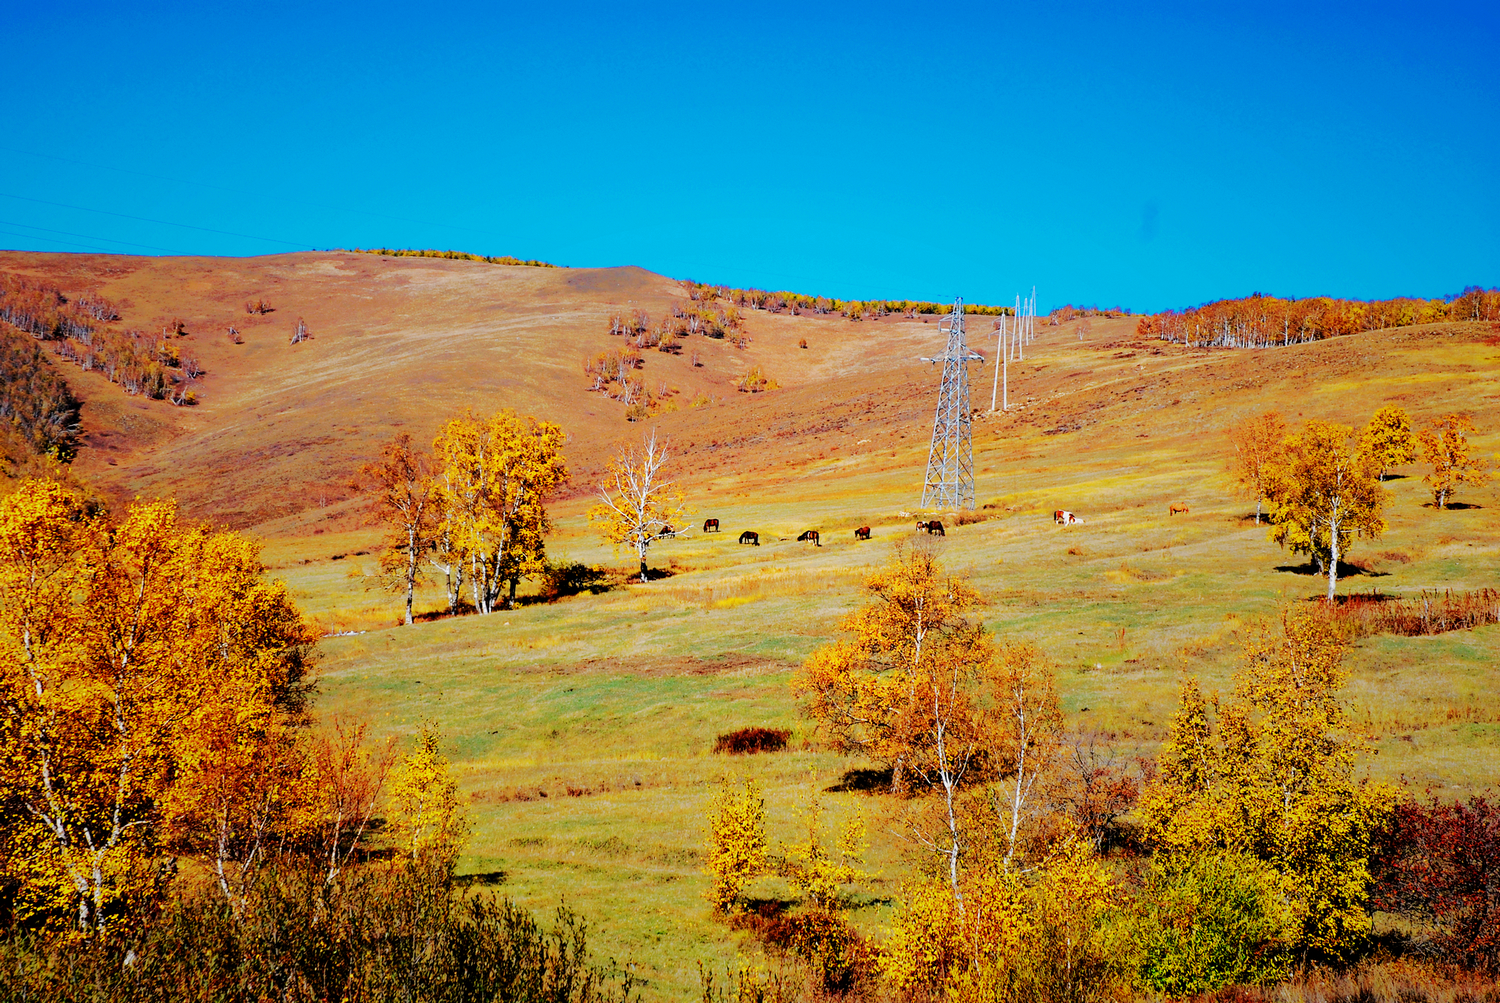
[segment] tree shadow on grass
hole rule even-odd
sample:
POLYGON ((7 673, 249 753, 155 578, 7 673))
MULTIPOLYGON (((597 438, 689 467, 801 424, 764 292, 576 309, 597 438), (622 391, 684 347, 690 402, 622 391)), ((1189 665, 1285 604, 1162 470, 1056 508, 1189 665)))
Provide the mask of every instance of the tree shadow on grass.
MULTIPOLYGON (((1475 510, 1482 509, 1484 506, 1478 504, 1462 502, 1449 502, 1444 506, 1444 510, 1475 510)), ((1429 509, 1435 509, 1436 505, 1432 502, 1424 502, 1423 507, 1429 509)))
MULTIPOLYGON (((1341 561, 1338 566, 1338 578, 1342 579, 1359 576, 1370 577, 1387 577, 1390 573, 1358 565, 1348 564, 1341 561)), ((1317 568, 1311 561, 1298 565, 1281 565, 1274 568, 1276 572, 1317 576, 1326 578, 1326 572, 1317 568)))
POLYGON ((507 872, 500 870, 457 875, 453 879, 456 885, 465 888, 477 886, 493 886, 503 884, 508 878, 507 872))
POLYGON ((892 770, 888 768, 854 768, 844 772, 838 783, 825 789, 826 793, 860 792, 865 793, 889 791, 893 782, 892 770))

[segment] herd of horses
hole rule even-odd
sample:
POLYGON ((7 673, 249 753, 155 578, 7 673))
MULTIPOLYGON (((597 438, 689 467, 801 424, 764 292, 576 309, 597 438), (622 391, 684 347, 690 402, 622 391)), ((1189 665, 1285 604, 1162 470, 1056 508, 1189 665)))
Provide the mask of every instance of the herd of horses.
MULTIPOLYGON (((918 521, 915 525, 915 532, 925 532, 930 535, 947 536, 942 522, 934 519, 918 521)), ((1058 525, 1084 524, 1084 520, 1071 511, 1055 510, 1053 514, 1054 523, 1058 525)), ((738 542, 742 545, 760 546, 760 535, 757 531, 746 530, 740 534, 738 542)), ((797 542, 808 542, 821 547, 820 531, 811 529, 802 533, 796 538, 797 542)), ((854 541, 867 541, 871 539, 871 527, 867 525, 854 529, 854 541)), ((703 524, 703 533, 720 532, 720 519, 708 517, 703 524)), ((1172 503, 1169 507, 1169 516, 1189 513, 1189 507, 1182 503, 1172 503)), ((676 535, 669 528, 668 535, 676 535)))
MULTIPOLYGON (((945 536, 943 524, 937 520, 929 520, 916 522, 916 532, 926 532, 933 535, 945 536)), ((739 535, 738 544, 760 546, 760 535, 757 531, 746 530, 739 535)), ((811 529, 802 533, 796 538, 797 542, 808 542, 821 547, 820 531, 811 529)), ((871 539, 872 530, 870 526, 866 525, 854 529, 854 541, 867 541, 871 539)), ((716 518, 707 518, 703 524, 703 533, 720 532, 720 521, 716 518)))

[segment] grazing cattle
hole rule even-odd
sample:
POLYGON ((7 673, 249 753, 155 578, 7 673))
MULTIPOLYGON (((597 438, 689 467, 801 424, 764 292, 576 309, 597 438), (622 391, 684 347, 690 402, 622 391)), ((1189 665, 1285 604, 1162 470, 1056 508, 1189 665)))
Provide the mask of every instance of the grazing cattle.
POLYGON ((811 542, 820 547, 821 545, 818 531, 814 530, 807 530, 797 537, 797 542, 811 542))
POLYGON ((871 528, 868 526, 864 526, 857 528, 854 532, 855 540, 869 540, 871 536, 871 528))
POLYGON ((718 532, 720 529, 720 521, 716 518, 710 518, 705 520, 703 527, 703 532, 718 532))
POLYGON ((1077 517, 1074 513, 1064 510, 1055 510, 1054 517, 1055 524, 1061 525, 1080 524, 1084 521, 1077 517))
POLYGON ((751 531, 743 531, 739 538, 739 544, 747 544, 759 545, 758 533, 751 531))
POLYGON ((1169 506, 1169 517, 1178 513, 1187 514, 1189 513, 1189 508, 1186 504, 1180 503, 1174 503, 1169 506))
POLYGON ((677 531, 669 525, 664 525, 661 531, 661 535, 664 537, 675 538, 677 534, 677 531))

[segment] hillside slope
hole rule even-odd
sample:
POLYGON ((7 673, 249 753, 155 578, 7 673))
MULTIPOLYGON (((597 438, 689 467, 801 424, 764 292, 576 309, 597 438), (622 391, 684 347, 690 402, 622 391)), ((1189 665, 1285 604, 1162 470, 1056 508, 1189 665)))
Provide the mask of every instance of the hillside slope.
MULTIPOLYGON (((114 496, 175 495, 192 515, 278 535, 299 533, 300 515, 337 516, 346 510, 351 476, 399 428, 423 442, 456 410, 510 407, 561 423, 570 435, 571 496, 582 496, 614 448, 642 431, 624 420, 624 404, 590 391, 582 359, 622 343, 606 333, 610 314, 638 307, 658 318, 687 297, 680 283, 638 268, 558 269, 349 253, 308 253, 244 259, 152 258, 0 252, 0 269, 46 279, 71 294, 95 291, 120 307, 120 328, 156 329, 184 320, 183 346, 202 359, 201 404, 182 408, 125 394, 98 374, 61 367, 86 405, 78 470, 114 496), (305 318, 312 340, 289 344, 297 320, 305 318), (251 299, 270 302, 270 314, 246 314, 251 299), (243 345, 225 337, 230 325, 242 332, 243 345)), ((1129 319, 1095 322, 1082 338, 1074 325, 1041 328, 1026 360, 1010 365, 1012 411, 988 415, 991 365, 972 367, 980 500, 1008 488, 984 475, 996 460, 1028 453, 1041 462, 1137 443, 1142 460, 1202 449, 1233 417, 1266 407, 1357 423, 1385 401, 1402 401, 1419 420, 1455 407, 1473 411, 1482 429, 1500 420, 1500 390, 1483 376, 1499 357, 1490 325, 1438 325, 1379 332, 1266 351, 1195 350, 1139 339, 1129 319)), ((674 439, 688 482, 753 490, 790 482, 812 491, 871 477, 917 505, 938 373, 918 358, 940 351, 936 318, 864 320, 747 312, 748 347, 692 336, 682 356, 646 351, 642 377, 681 409, 648 419, 674 439), (735 378, 759 364, 783 389, 754 395, 734 391, 735 378)), ((970 343, 992 354, 990 318, 971 317, 970 343)))

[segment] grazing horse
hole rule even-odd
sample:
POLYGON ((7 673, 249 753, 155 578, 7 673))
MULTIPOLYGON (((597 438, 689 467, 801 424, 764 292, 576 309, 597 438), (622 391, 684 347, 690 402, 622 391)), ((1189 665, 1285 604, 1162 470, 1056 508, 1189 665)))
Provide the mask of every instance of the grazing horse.
POLYGON ((820 547, 821 545, 818 531, 814 530, 807 530, 797 537, 797 542, 811 542, 820 547))
POLYGON ((710 518, 705 520, 703 527, 703 532, 710 532, 708 531, 718 532, 720 528, 720 523, 718 518, 710 518))
POLYGON ((739 538, 739 544, 747 544, 759 545, 759 540, 758 533, 751 531, 743 531, 739 538))
POLYGON ((1058 525, 1080 524, 1084 522, 1073 513, 1065 510, 1056 510, 1054 513, 1054 522, 1058 525))
POLYGON ((919 532, 925 531, 930 535, 946 536, 943 524, 937 520, 930 520, 928 521, 919 521, 916 525, 916 531, 919 532))
POLYGON ((1187 514, 1189 513, 1189 508, 1186 504, 1180 503, 1174 503, 1169 506, 1169 517, 1178 513, 1187 514))
POLYGON ((857 528, 854 532, 855 541, 864 540, 869 540, 871 536, 871 529, 868 525, 857 528))

